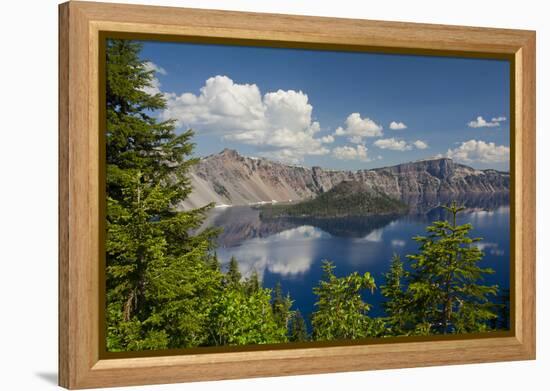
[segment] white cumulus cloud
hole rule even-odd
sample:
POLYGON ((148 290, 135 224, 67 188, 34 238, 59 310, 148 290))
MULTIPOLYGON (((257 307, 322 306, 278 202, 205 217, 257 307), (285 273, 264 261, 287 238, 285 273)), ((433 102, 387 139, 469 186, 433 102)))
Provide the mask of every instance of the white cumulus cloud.
POLYGON ((487 142, 480 140, 476 140, 472 139, 461 143, 459 147, 447 150, 447 157, 454 159, 454 160, 466 163, 478 162, 485 163, 501 163, 509 161, 510 150, 509 147, 502 145, 497 145, 492 142, 487 142))
POLYGON ((337 136, 347 136, 351 142, 358 144, 362 143, 363 138, 372 137, 379 137, 383 135, 382 131, 383 127, 371 119, 366 117, 362 119, 360 113, 352 113, 347 118, 345 122, 345 127, 338 127, 334 134, 337 136))
POLYGON ((390 129, 395 130, 403 130, 407 128, 406 124, 405 124, 402 122, 400 122, 392 121, 389 126, 390 129))
POLYGON ((494 127, 499 127, 501 122, 506 121, 506 117, 500 116, 502 117, 494 117, 489 121, 485 120, 482 116, 478 116, 475 120, 468 122, 468 127, 473 128, 494 127))
POLYGON ((370 160, 367 153, 368 150, 366 146, 362 145, 358 145, 354 147, 352 146, 347 146, 337 147, 332 150, 332 156, 340 160, 353 160, 368 161, 370 160))
POLYGON ((426 149, 428 148, 428 144, 424 141, 420 140, 417 140, 412 143, 416 148, 421 150, 426 149))
POLYGON ((325 144, 332 143, 336 140, 335 139, 332 135, 326 135, 328 136, 324 136, 320 139, 322 143, 327 143, 325 144))
POLYGON ((408 144, 403 140, 399 140, 395 138, 391 138, 375 140, 374 145, 381 149, 385 149, 401 151, 410 150, 412 149, 412 146, 408 144))
POLYGON ((263 156, 295 163, 302 161, 305 155, 327 155, 330 151, 321 144, 334 142, 333 136, 318 137, 321 125, 312 119, 313 106, 309 103, 307 94, 301 91, 287 90, 277 90, 263 95, 256 84, 240 84, 225 76, 218 75, 208 79, 198 95, 188 92, 178 95, 173 93, 167 94, 167 106, 162 115, 163 119, 174 118, 179 126, 192 128, 199 132, 221 135, 224 139, 257 146, 264 149, 263 156))
POLYGON ((389 138, 376 140, 373 144, 377 147, 381 149, 385 149, 399 151, 408 151, 414 148, 419 149, 424 149, 428 148, 428 144, 424 141, 420 140, 417 140, 411 143, 409 143, 404 140, 397 139, 392 137, 393 138, 389 138))

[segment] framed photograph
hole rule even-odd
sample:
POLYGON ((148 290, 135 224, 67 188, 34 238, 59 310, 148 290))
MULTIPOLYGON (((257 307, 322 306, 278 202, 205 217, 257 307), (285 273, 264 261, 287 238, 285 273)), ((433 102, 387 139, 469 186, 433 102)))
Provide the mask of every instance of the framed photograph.
POLYGON ((535 32, 528 31, 80 2, 60 4, 59 328, 59 383, 69 389, 83 388, 535 359, 535 32))

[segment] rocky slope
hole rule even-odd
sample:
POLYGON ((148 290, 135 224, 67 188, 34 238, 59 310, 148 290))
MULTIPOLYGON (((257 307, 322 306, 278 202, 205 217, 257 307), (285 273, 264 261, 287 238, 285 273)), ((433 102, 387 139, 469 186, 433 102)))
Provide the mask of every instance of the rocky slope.
POLYGON ((509 173, 492 170, 478 170, 455 162, 447 158, 417 161, 394 166, 367 170, 349 171, 326 170, 319 167, 310 168, 288 165, 263 159, 245 157, 232 150, 226 149, 219 153, 204 158, 192 169, 191 176, 193 192, 181 207, 186 208, 201 206, 213 201, 218 205, 245 205, 264 202, 281 201, 285 202, 303 200, 324 193, 343 181, 357 181, 363 183, 365 190, 373 189, 395 198, 403 199, 418 195, 458 194, 471 193, 496 193, 509 191, 510 178, 509 173))

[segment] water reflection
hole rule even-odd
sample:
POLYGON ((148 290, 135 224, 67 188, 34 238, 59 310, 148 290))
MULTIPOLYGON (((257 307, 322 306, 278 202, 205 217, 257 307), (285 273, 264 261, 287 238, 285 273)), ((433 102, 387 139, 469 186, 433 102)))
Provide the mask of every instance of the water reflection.
POLYGON ((356 216, 340 218, 325 218, 303 217, 261 219, 258 209, 246 206, 239 206, 214 209, 206 219, 204 226, 215 226, 224 229, 216 241, 219 247, 231 247, 236 246, 249 239, 260 238, 267 238, 275 234, 303 226, 310 226, 315 227, 333 236, 340 237, 348 237, 369 239, 374 241, 377 235, 376 231, 394 223, 398 220, 408 219, 429 223, 436 220, 441 220, 448 217, 448 212, 441 206, 448 204, 453 200, 466 207, 464 213, 468 213, 476 223, 485 218, 494 218, 495 214, 509 214, 508 194, 498 193, 490 195, 486 194, 454 195, 437 195, 426 194, 422 196, 407 197, 402 200, 411 206, 407 216, 392 215, 374 216, 356 216))
POLYGON ((480 250, 486 254, 489 254, 497 256, 504 256, 505 252, 504 250, 499 248, 499 244, 498 243, 488 242, 480 242, 476 243, 476 245, 480 250))
POLYGON ((255 270, 262 280, 265 270, 282 276, 292 276, 307 272, 313 262, 315 255, 315 249, 322 240, 331 238, 330 234, 324 232, 320 229, 312 226, 300 226, 266 237, 259 237, 247 240, 244 244, 226 250, 222 250, 220 255, 222 263, 227 263, 232 255, 239 260, 239 265, 243 275, 248 276, 255 270))
POLYGON ((208 216, 203 226, 208 227, 215 226, 223 229, 217 240, 218 247, 230 247, 238 245, 247 239, 260 238, 264 238, 283 231, 298 227, 303 224, 296 224, 283 220, 261 221, 259 215, 259 210, 246 206, 234 206, 236 207, 214 209, 208 216))
POLYGON ((407 195, 402 197, 402 201, 409 206, 409 213, 414 214, 426 214, 442 205, 446 205, 454 201, 468 208, 475 208, 485 210, 493 210, 501 206, 509 204, 509 192, 501 192, 499 193, 464 193, 460 194, 444 193, 437 194, 433 193, 420 194, 416 195, 407 195))

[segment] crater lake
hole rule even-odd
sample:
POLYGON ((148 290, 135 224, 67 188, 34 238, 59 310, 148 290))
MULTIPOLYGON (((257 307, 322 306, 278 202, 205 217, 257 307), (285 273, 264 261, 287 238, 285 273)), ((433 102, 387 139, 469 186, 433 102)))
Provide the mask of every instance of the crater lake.
MULTIPOLYGON (((409 213, 400 215, 330 218, 283 218, 261 219, 259 207, 247 206, 219 207, 211 210, 205 222, 205 227, 218 227, 222 229, 217 239, 216 252, 224 270, 232 257, 237 258, 242 275, 247 278, 255 269, 266 288, 273 288, 280 281, 284 295, 289 294, 293 300, 292 310, 299 309, 309 326, 311 313, 315 311, 316 297, 312 290, 324 276, 320 265, 324 259, 334 262, 336 276, 344 276, 354 272, 362 273, 369 272, 374 277, 377 287, 376 291, 364 295, 364 300, 372 305, 369 315, 383 316, 383 299, 379 287, 385 283, 383 274, 388 271, 393 253, 400 255, 407 269, 407 254, 418 254, 419 246, 413 237, 426 234, 426 227, 434 221, 448 218, 447 213, 442 206, 450 202, 454 196, 425 196, 404 200, 410 207, 409 213)), ((509 306, 510 268, 510 212, 508 194, 462 195, 457 201, 467 208, 458 215, 458 224, 472 223, 471 237, 482 238, 476 244, 485 254, 479 266, 491 268, 496 272, 485 277, 484 283, 499 285, 499 294, 494 300, 509 306)))

